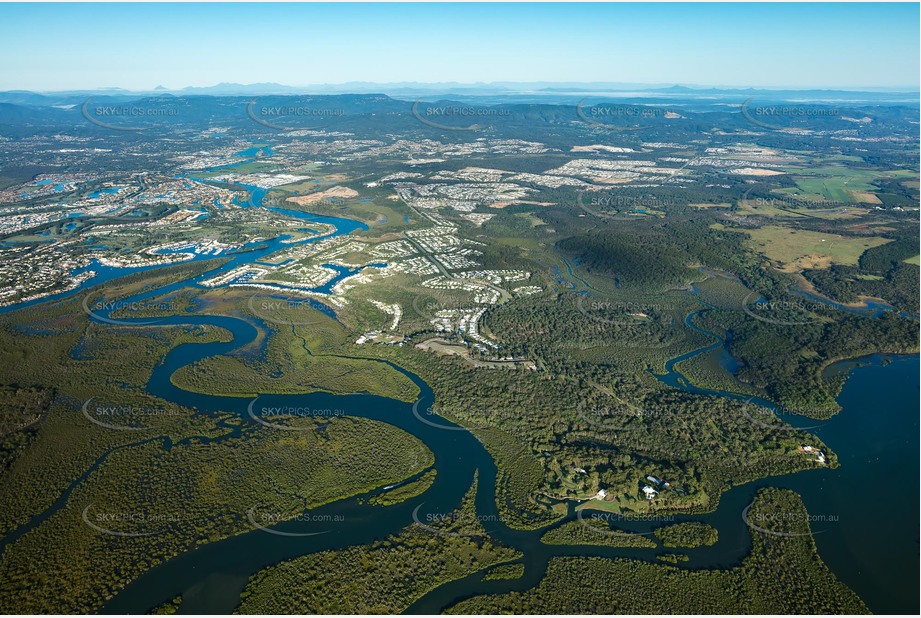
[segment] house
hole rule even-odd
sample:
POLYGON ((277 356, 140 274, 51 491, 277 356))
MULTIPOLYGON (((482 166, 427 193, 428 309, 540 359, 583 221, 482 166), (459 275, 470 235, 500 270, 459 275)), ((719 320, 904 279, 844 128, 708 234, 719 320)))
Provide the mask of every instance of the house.
POLYGON ((662 481, 656 477, 651 475, 646 475, 646 479, 652 483, 657 486, 660 486, 662 483, 662 481))
POLYGON ((604 489, 599 489, 595 497, 595 499, 602 500, 604 500, 607 494, 606 490, 604 489))
POLYGON ((654 498, 658 493, 655 489, 647 485, 648 486, 644 486, 642 490, 646 496, 646 498, 650 500, 654 498))
POLYGON ((826 458, 823 452, 812 446, 808 445, 803 445, 799 447, 801 451, 808 454, 816 454, 817 460, 820 464, 826 464, 826 458))

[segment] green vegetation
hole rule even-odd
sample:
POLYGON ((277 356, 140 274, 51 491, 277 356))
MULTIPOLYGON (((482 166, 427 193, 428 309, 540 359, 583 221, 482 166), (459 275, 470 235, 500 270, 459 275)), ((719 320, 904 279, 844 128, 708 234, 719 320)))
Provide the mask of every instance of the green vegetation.
POLYGON ((699 387, 714 390, 722 390, 733 392, 748 393, 752 395, 764 394, 761 390, 739 381, 723 367, 721 363, 725 362, 725 350, 721 348, 716 348, 707 352, 696 355, 675 365, 675 369, 687 378, 689 382, 699 387))
POLYGON ((510 580, 519 579, 524 575, 525 569, 524 564, 520 563, 513 563, 496 566, 489 570, 483 579, 484 581, 499 580, 510 580))
POLYGON ((726 263, 717 250, 720 233, 702 226, 652 225, 641 225, 634 223, 615 229, 607 228, 602 231, 572 237, 560 242, 559 249, 578 256, 589 271, 598 271, 615 276, 623 287, 639 287, 650 291, 684 285, 700 277, 689 266, 696 263, 703 263, 716 267, 726 263))
POLYGON ((172 615, 178 613, 182 602, 182 596, 178 595, 172 599, 163 603, 150 611, 148 615, 172 615))
MULTIPOLYGON (((510 527, 532 529, 547 526, 562 515, 552 507, 559 499, 591 497, 604 488, 608 498, 592 502, 593 508, 629 513, 657 511, 705 512, 715 508, 720 493, 729 487, 767 476, 814 468, 815 464, 802 457, 798 445, 822 442, 805 432, 789 429, 770 412, 742 402, 665 389, 639 375, 634 378, 586 364, 570 366, 567 373, 580 373, 581 377, 548 379, 537 372, 519 371, 511 381, 507 372, 475 370, 454 357, 424 357, 404 348, 376 346, 370 350, 420 375, 436 392, 435 412, 471 429, 496 462, 499 472, 496 500, 503 519, 510 527), (661 492, 655 500, 647 500, 641 491, 647 474, 669 481, 672 488, 661 492), (588 382, 593 370, 597 372, 597 382, 588 382)), ((837 466, 836 455, 829 455, 829 466, 837 466)))
MULTIPOLYGON (((155 328, 114 327, 90 322, 82 308, 79 296, 0 316, 0 384, 15 384, 17 393, 55 393, 42 422, 27 429, 6 436, 4 443, 9 445, 7 467, 0 471, 0 531, 5 532, 18 527, 46 509, 102 455, 112 449, 157 435, 184 435, 188 431, 222 433, 191 422, 188 412, 146 395, 145 387, 151 372, 170 348, 185 342, 203 343, 229 340, 229 332, 209 326, 172 326, 155 328), (91 422, 80 412, 83 403, 92 400, 94 405, 135 407, 142 410, 172 410, 168 413, 148 415, 143 420, 149 431, 112 431, 91 422), (29 448, 19 448, 28 440, 29 448)), ((150 285, 163 284, 207 267, 202 263, 128 277, 106 285, 107 299, 124 298, 150 285)), ((97 298, 97 293, 91 290, 91 298, 97 298)))
POLYGON ((387 366, 359 359, 352 359, 334 356, 304 358, 304 364, 295 364, 279 378, 274 378, 269 366, 239 358, 225 357, 210 358, 182 368, 175 373, 171 381, 179 387, 192 392, 240 397, 253 397, 259 394, 305 394, 322 391, 337 394, 367 393, 405 401, 413 401, 418 394, 418 388, 406 377, 387 366))
POLYGON ((433 469, 425 473, 424 475, 417 479, 373 497, 368 500, 368 503, 377 506, 387 506, 399 503, 421 495, 431 486, 435 479, 437 471, 433 469))
MULTIPOLYGON (((76 216, 13 232, 1 251, 25 268, 3 270, 4 302, 21 298, 14 284, 31 275, 45 247, 80 261, 105 250, 124 258, 170 242, 267 243, 283 234, 294 240, 331 232, 331 227, 255 207, 235 208, 253 196, 242 174, 307 176, 267 192, 263 206, 363 220, 370 229, 315 244, 295 242, 257 260, 266 281, 303 285, 317 264, 386 262, 323 300, 335 314, 260 288, 187 286, 111 314, 115 318, 234 316, 256 327, 257 338, 246 346, 184 367, 172 376, 174 385, 199 393, 248 397, 261 393, 369 393, 414 403, 420 389, 389 362, 421 376, 435 391, 431 422, 448 419, 470 430, 496 463, 495 502, 502 521, 518 530, 540 530, 547 545, 638 548, 699 547, 717 542, 717 530, 696 521, 657 529, 653 535, 624 534, 608 522, 652 515, 710 513, 730 486, 820 467, 799 445, 816 445, 835 469, 839 457, 816 437, 786 425, 768 410, 744 402, 690 393, 659 380, 669 360, 715 343, 701 328, 727 343, 676 364, 677 383, 764 397, 787 411, 822 419, 835 415, 842 378, 824 375, 830 362, 873 353, 916 353, 918 308, 917 147, 912 116, 902 109, 874 105, 873 122, 847 126, 865 139, 826 140, 842 120, 816 118, 818 132, 756 132, 736 113, 686 111, 688 118, 617 138, 633 150, 629 155, 591 147, 603 134, 577 121, 570 108, 529 105, 513 111, 514 123, 490 117, 488 134, 434 134, 407 116, 404 103, 374 98, 380 110, 324 119, 325 138, 292 141, 281 131, 258 146, 272 146, 243 164, 193 172, 224 207, 200 200, 209 218, 180 224, 176 199, 151 205, 158 185, 203 189, 178 177, 213 150, 221 158, 241 147, 236 130, 206 133, 189 124, 179 138, 125 134, 135 148, 94 148, 90 163, 74 163, 71 148, 50 150, 46 164, 3 171, 0 188, 63 170, 105 178, 18 200, 16 209, 42 214, 68 207, 91 191, 123 181, 147 203, 125 217, 76 216), (576 163, 575 159, 647 169, 609 184, 587 171, 572 174, 594 187, 514 178, 576 163), (434 237, 424 251, 408 240, 433 225, 452 234, 434 237), (312 203, 285 200, 334 187, 353 189, 312 203), (491 196, 497 177, 523 191, 524 199, 491 196), (749 165, 783 170, 778 176, 738 175, 730 169, 749 165), (583 520, 559 524, 575 499, 583 520), (894 307, 877 318, 866 307, 878 301, 894 307), (552 130, 534 134, 539 120, 552 120, 552 130), (146 225, 178 212, 164 225, 146 225), (711 155, 732 164, 707 164, 711 155)), ((9 535, 0 564, 0 612, 92 612, 133 578, 172 556, 260 525, 271 525, 348 495, 377 512, 439 486, 432 455, 418 440, 384 423, 348 418, 270 418, 297 431, 277 431, 225 414, 204 415, 151 397, 145 386, 167 352, 184 343, 228 342, 229 332, 210 326, 127 326, 92 322, 84 310, 199 275, 227 261, 223 258, 140 272, 66 299, 0 315, 0 533, 9 535), (139 512, 156 530, 151 537, 118 537, 94 529, 84 517, 139 512), (106 407, 145 410, 144 416, 106 417, 106 407), (107 418, 129 432, 102 427, 107 418)), ((454 610, 580 612, 860 612, 867 609, 824 568, 808 538, 789 539, 755 531, 752 554, 736 569, 701 571, 674 568, 689 557, 665 552, 653 564, 596 558, 557 557, 534 591, 466 600, 454 610)), ((516 551, 496 545, 474 521, 473 491, 459 508, 466 521, 411 526, 382 542, 297 557, 254 576, 239 611, 304 613, 401 612, 438 585, 482 572, 485 579, 521 579, 525 571, 516 551)), ((770 489, 751 508, 802 512, 796 496, 770 489)), ((103 526, 127 533, 146 529, 136 521, 116 521, 103 526)), ((62 266, 48 290, 67 286, 70 266, 62 266)), ((179 597, 153 611, 177 613, 179 597)))
MULTIPOLYGON (((301 431, 280 431, 226 417, 215 423, 206 417, 192 417, 206 432, 209 425, 220 432, 211 438, 194 434, 155 437, 109 453, 98 467, 45 522, 6 548, 0 567, 0 612, 27 611, 37 613, 82 613, 95 611, 126 583, 162 561, 200 545, 262 527, 269 527, 329 502, 363 493, 407 478, 434 464, 433 454, 415 438, 391 425, 359 418, 297 419, 288 423, 301 431), (69 595, 58 594, 63 585, 69 595)), ((320 521, 317 526, 336 525, 320 521)))
POLYGON ((267 568, 253 576, 243 593, 237 613, 244 614, 270 613, 275 614, 398 614, 429 591, 443 584, 482 570, 494 564, 516 559, 521 555, 513 550, 492 544, 476 517, 474 503, 476 479, 454 515, 425 526, 413 524, 399 534, 373 544, 311 554, 267 568))
POLYGON ((639 534, 633 534, 609 526, 604 520, 591 517, 572 522, 567 522, 546 532, 541 538, 541 542, 551 545, 586 545, 615 547, 656 548, 656 543, 647 536, 639 534))
POLYGON ((718 531, 708 524, 700 522, 683 522, 655 529, 655 534, 666 548, 693 548, 712 545, 718 541, 718 531))
POLYGON ((908 170, 879 171, 848 166, 828 166, 811 168, 807 172, 801 168, 788 168, 784 171, 798 175, 793 178, 795 182, 805 195, 799 195, 800 199, 815 199, 849 203, 864 201, 879 203, 871 198, 864 198, 863 194, 877 189, 873 183, 881 178, 911 178, 917 176, 908 170))
POLYGON ((889 243, 866 251, 861 257, 857 266, 835 266, 826 270, 807 270, 803 274, 820 292, 841 303, 856 303, 866 298, 881 298, 890 303, 897 309, 912 314, 917 314, 919 302, 919 282, 917 265, 918 235, 914 233, 889 243))
POLYGON ((788 411, 817 419, 828 419, 840 409, 834 400, 841 383, 823 380, 822 370, 835 360, 858 357, 879 352, 910 354, 917 352, 917 325, 911 320, 887 312, 877 319, 868 319, 839 310, 833 322, 820 321, 786 324, 772 324, 728 311, 712 311, 701 316, 705 329, 712 323, 734 333, 729 352, 743 363, 736 375, 739 380, 764 391, 788 411))
POLYGON ((491 429, 481 429, 474 432, 495 462, 498 470, 496 482, 496 500, 501 518, 510 528, 533 529, 542 527, 560 517, 562 514, 549 511, 545 502, 538 502, 536 494, 541 485, 542 472, 540 463, 529 450, 511 436, 499 430, 491 429))
POLYGON ((261 335, 251 346, 228 355, 208 358, 180 369, 170 378, 179 387, 193 392, 244 397, 252 397, 259 393, 294 394, 322 391, 337 394, 368 393, 410 402, 418 398, 419 389, 409 378, 384 363, 342 355, 341 351, 352 335, 334 319, 307 304, 292 304, 266 298, 256 299, 242 293, 222 292, 210 297, 223 311, 240 312, 254 319, 261 335))
POLYGON ((449 614, 493 614, 506 613, 529 614, 773 614, 863 614, 869 612, 859 598, 832 574, 818 556, 808 526, 806 512, 799 497, 794 492, 770 488, 760 490, 748 517, 781 512, 799 516, 758 518, 772 523, 763 527, 771 532, 796 532, 804 536, 780 536, 752 530, 753 543, 751 552, 738 567, 726 570, 692 570, 623 559, 560 557, 551 559, 546 573, 539 585, 529 591, 473 597, 449 608, 449 614))
POLYGON ((0 475, 6 472, 18 456, 24 452, 34 439, 36 426, 44 419, 50 408, 53 395, 50 391, 33 388, 0 387, 0 475))
POLYGON ((862 254, 869 249, 881 246, 890 241, 881 237, 851 237, 776 226, 765 226, 745 231, 753 240, 753 245, 768 258, 788 268, 798 269, 812 267, 817 268, 827 267, 832 264, 856 265, 862 254))

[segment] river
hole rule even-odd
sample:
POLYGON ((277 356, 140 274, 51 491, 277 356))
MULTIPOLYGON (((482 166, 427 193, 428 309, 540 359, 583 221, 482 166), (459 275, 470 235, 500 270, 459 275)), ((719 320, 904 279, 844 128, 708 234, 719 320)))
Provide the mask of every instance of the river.
MULTIPOLYGON (((725 492, 714 514, 674 517, 674 521, 704 521, 718 528, 721 539, 713 546, 685 551, 691 559, 680 568, 727 568, 738 564, 751 549, 751 532, 740 516, 760 486, 780 486, 799 492, 812 516, 825 519, 810 522, 822 557, 837 575, 863 598, 875 613, 916 612, 917 599, 912 590, 917 577, 917 541, 891 543, 892 530, 906 527, 913 534, 919 495, 914 491, 896 491, 898 475, 918 460, 918 357, 874 357, 846 365, 851 375, 838 399, 843 411, 825 424, 781 413, 784 420, 798 427, 822 426, 811 430, 840 455, 840 469, 821 469, 748 483, 725 492)), ((413 414, 411 405, 368 395, 339 396, 316 394, 262 397, 263 405, 342 409, 348 414, 390 423, 418 437, 436 456, 437 481, 420 497, 386 508, 362 505, 359 497, 336 502, 311 512, 319 517, 335 516, 338 522, 324 535, 296 537, 278 536, 256 530, 203 546, 164 563, 141 576, 103 608, 106 613, 140 613, 182 592, 184 613, 230 613, 250 575, 267 566, 306 553, 367 543, 397 533, 412 522, 412 514, 446 513, 458 504, 477 470, 480 480, 476 509, 494 538, 524 552, 525 576, 515 581, 482 581, 483 572, 440 586, 409 607, 411 613, 436 613, 469 595, 526 589, 537 585, 553 555, 617 556, 652 561, 660 550, 543 545, 539 540, 543 531, 521 531, 507 528, 498 517, 494 494, 496 469, 489 455, 469 433, 442 419, 426 422, 413 414)), ((245 419, 247 400, 184 392, 169 381, 174 371, 197 360, 244 346, 256 337, 255 327, 237 318, 211 316, 202 318, 176 317, 161 323, 210 324, 228 329, 234 336, 232 343, 184 344, 172 350, 153 373, 147 388, 152 395, 207 413, 219 410, 235 412, 245 419)), ((696 388, 674 369, 677 362, 724 344, 719 337, 692 324, 698 311, 687 317, 687 324, 714 339, 712 343, 668 361, 662 381, 678 388, 735 399, 750 399, 747 395, 696 388)), ((318 523, 291 521, 274 528, 287 533, 318 532, 318 523)), ((420 410, 432 405, 433 393, 419 377, 406 373, 421 388, 420 410)), ((659 524, 634 524, 626 528, 643 533, 659 524)), ((755 398, 755 402, 776 409, 769 402, 755 398)))
MULTIPOLYGON (((718 528, 720 539, 714 546, 684 551, 691 559, 680 568, 727 568, 738 564, 751 548, 751 532, 740 515, 760 486, 780 486, 798 491, 811 515, 826 518, 811 523, 821 558, 877 613, 918 613, 918 493, 915 482, 905 485, 904 477, 914 478, 918 457, 918 357, 875 357, 848 364, 850 375, 838 399, 843 411, 812 431, 838 454, 841 465, 837 470, 822 469, 745 484, 724 493, 714 514, 674 517, 675 521, 704 521, 718 528)), ((311 511, 314 521, 288 521, 272 529, 289 533, 325 533, 312 536, 280 536, 257 529, 194 549, 165 562, 138 577, 102 608, 104 613, 143 613, 178 594, 183 594, 182 613, 231 613, 239 602, 239 595, 250 576, 265 567, 310 552, 369 543, 396 533, 412 523, 417 508, 419 516, 448 512, 458 505, 478 470, 477 512, 494 538, 523 552, 524 577, 513 581, 482 581, 483 572, 444 585, 426 594, 407 610, 411 613, 436 613, 460 599, 477 594, 529 589, 538 583, 553 555, 617 556, 652 561, 661 550, 545 545, 538 541, 543 531, 516 531, 502 524, 495 505, 496 468, 490 456, 470 433, 442 418, 420 419, 409 404, 370 395, 337 396, 319 393, 308 395, 263 395, 262 405, 342 409, 346 414, 386 422, 417 436, 435 454, 436 481, 422 496, 388 507, 375 507, 360 503, 361 496, 338 501, 311 511), (328 515, 336 519, 332 526, 315 523, 328 515)), ((252 342, 258 333, 252 323, 226 316, 177 316, 157 320, 157 324, 214 325, 228 330, 234 337, 230 343, 185 343, 171 350, 152 373, 147 390, 155 396, 207 415, 226 410, 248 421, 247 400, 186 392, 173 385, 169 377, 177 370, 206 357, 223 354, 252 342)), ((186 286, 258 259, 279 248, 278 239, 233 255, 229 263, 198 277, 140 293, 124 302, 136 302, 186 286)), ((675 370, 677 362, 724 344, 719 337, 694 325, 696 312, 688 316, 685 324, 713 338, 713 343, 668 361, 665 375, 656 377, 673 387, 734 399, 750 399, 746 395, 697 388, 675 370)), ((346 219, 303 215, 304 220, 334 224, 337 235, 359 229, 362 224, 346 219)), ((397 367, 421 388, 420 409, 427 409, 435 401, 431 389, 418 377, 397 367)), ((784 420, 799 427, 819 424, 804 418, 781 415, 784 420)), ((119 276, 121 272, 106 272, 83 287, 119 276)), ((636 524, 627 528, 644 533, 657 524, 636 524)), ((107 319, 106 312, 97 312, 92 319, 107 319)), ((754 402, 777 409, 764 400, 754 402)))
MULTIPOLYGON (((820 554, 830 567, 878 613, 913 612, 918 600, 912 591, 917 578, 917 541, 891 543, 892 530, 905 528, 916 536, 917 491, 891 491, 883 486, 917 462, 918 357, 874 357, 850 366, 851 377, 840 395, 841 413, 813 431, 840 455, 840 469, 822 469, 745 484, 724 493, 714 514, 674 517, 675 521, 695 520, 708 522, 720 531, 717 545, 685 551, 691 558, 681 568, 726 568, 738 564, 750 550, 751 533, 740 516, 760 486, 781 486, 800 492, 810 514, 827 520, 811 522, 820 554)), ((262 405, 345 409, 345 413, 390 423, 420 438, 435 454, 438 473, 434 485, 420 497, 386 508, 359 504, 359 497, 338 501, 311 512, 338 518, 327 534, 299 537, 278 536, 255 530, 201 547, 164 563, 141 576, 103 608, 106 613, 140 613, 182 592, 184 613, 230 613, 250 575, 267 566, 306 553, 366 543, 395 534, 412 522, 413 511, 420 506, 420 514, 448 512, 458 504, 478 469, 480 481, 476 509, 494 538, 524 552, 525 576, 518 581, 482 581, 482 573, 441 586, 413 604, 411 613, 438 612, 467 595, 529 589, 539 581, 550 558, 556 555, 618 556, 653 561, 658 550, 547 546, 538 541, 542 531, 520 531, 507 528, 498 517, 494 496, 496 469, 490 457, 472 435, 442 418, 426 423, 412 413, 411 405, 370 395, 309 395, 263 396, 262 405)), ((228 329, 234 336, 232 343, 184 344, 172 349, 152 375, 147 389, 154 395, 206 413, 220 410, 234 412, 246 419, 247 400, 185 392, 171 383, 170 374, 191 362, 246 345, 256 337, 256 328, 237 318, 213 316, 193 320, 228 329)), ((323 524, 291 521, 274 529, 290 533, 317 532, 323 524)), ((406 373, 421 388, 420 410, 432 405, 433 393, 419 377, 406 373)), ((806 418, 784 416, 798 426, 817 424, 806 418)), ((634 524, 628 529, 643 533, 658 524, 634 524)), ((189 317, 176 317, 160 323, 190 324, 189 317)), ((722 393, 737 399, 743 395, 722 393)))

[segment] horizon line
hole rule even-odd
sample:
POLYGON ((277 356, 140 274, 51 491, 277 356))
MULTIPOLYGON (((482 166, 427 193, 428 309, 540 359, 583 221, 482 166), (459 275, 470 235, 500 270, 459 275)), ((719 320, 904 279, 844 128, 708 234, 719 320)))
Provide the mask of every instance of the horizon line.
POLYGON ((135 89, 118 86, 104 86, 58 89, 5 88, 1 92, 29 92, 39 94, 54 94, 89 91, 120 91, 130 93, 165 92, 180 92, 186 90, 205 90, 226 87, 252 88, 262 86, 299 90, 345 88, 356 85, 390 87, 435 89, 440 88, 498 88, 510 90, 516 86, 548 88, 556 86, 571 88, 590 87, 624 91, 637 90, 667 90, 672 89, 703 90, 752 90, 775 91, 821 91, 921 93, 921 85, 854 86, 769 86, 747 85, 718 85, 675 83, 642 83, 620 82, 514 81, 464 82, 447 81, 443 82, 417 82, 413 81, 381 82, 352 80, 346 82, 297 85, 291 85, 275 82, 242 83, 238 82, 220 82, 209 85, 189 85, 178 87, 167 87, 160 85, 148 88, 135 89))

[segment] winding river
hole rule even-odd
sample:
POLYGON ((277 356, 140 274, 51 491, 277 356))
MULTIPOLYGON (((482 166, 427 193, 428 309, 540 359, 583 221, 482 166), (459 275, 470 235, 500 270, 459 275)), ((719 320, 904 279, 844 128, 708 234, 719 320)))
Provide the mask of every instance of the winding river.
MULTIPOLYGON (((538 583, 553 555, 617 556, 652 561, 661 550, 544 545, 538 541, 543 531, 516 531, 502 524, 495 505, 496 468, 490 456, 470 433, 443 419, 421 420, 406 403, 368 395, 263 395, 262 405, 343 409, 347 414, 387 422, 417 436, 435 455, 436 480, 432 487, 417 498, 385 508, 360 503, 363 496, 339 501, 312 511, 314 522, 290 521, 272 529, 289 534, 326 533, 313 536, 281 536, 255 530, 198 548, 164 563, 141 576, 103 608, 106 613, 140 613, 182 592, 184 613, 230 613, 249 577, 262 568, 306 553, 368 543, 398 532, 412 522, 414 512, 423 522, 427 514, 446 513, 458 505, 478 470, 480 481, 476 500, 478 516, 495 539, 522 551, 526 574, 516 581, 483 581, 481 572, 434 589, 407 609, 411 613, 436 613, 469 595, 529 589, 538 583), (319 524, 327 515, 337 518, 334 526, 319 524)), ((725 492, 714 514, 673 517, 674 521, 694 520, 708 522, 720 531, 720 540, 714 546, 685 551, 691 559, 680 568, 726 568, 738 564, 751 548, 751 532, 740 516, 760 486, 781 486, 800 492, 811 515, 826 520, 810 522, 822 556, 843 581, 854 588, 876 613, 913 611, 918 601, 911 588, 917 577, 917 543, 892 543, 892 529, 913 530, 918 497, 915 491, 884 493, 882 484, 917 462, 917 357, 891 359, 880 356, 850 364, 852 374, 839 399, 844 411, 821 426, 807 418, 781 414, 770 402, 755 398, 755 403, 771 408, 792 426, 808 427, 838 453, 842 466, 836 470, 820 469, 748 483, 725 492)), ((170 351, 152 375, 147 388, 152 395, 207 413, 227 410, 247 419, 247 400, 185 392, 171 383, 170 376, 177 370, 198 360, 245 346, 258 335, 255 326, 237 318, 212 316, 198 318, 174 317, 159 323, 206 324, 222 327, 234 335, 231 343, 183 344, 170 351)), ((681 361, 725 344, 718 336, 695 325, 694 318, 708 307, 687 316, 686 324, 713 339, 712 343, 666 362, 667 373, 657 378, 672 386, 705 394, 748 400, 748 395, 696 388, 674 368, 681 361)), ((434 404, 433 392, 420 378, 397 367, 421 389, 420 410, 434 404)), ((660 522, 624 526, 635 532, 648 532, 660 522)), ((137 297, 145 298, 159 293, 153 289, 137 297)))
MULTIPOLYGON (((918 462, 918 357, 874 357, 840 366, 851 374, 838 400, 844 410, 813 431, 838 454, 841 465, 837 470, 820 469, 748 483, 725 491, 715 512, 706 515, 673 517, 674 521, 704 521, 719 529, 719 540, 714 546, 682 551, 691 558, 679 568, 727 568, 738 564, 750 550, 752 532, 740 516, 760 486, 781 486, 799 492, 812 516, 826 518, 810 522, 821 557, 877 613, 917 613, 918 549, 917 530, 918 496, 916 484, 903 482, 905 474, 912 478, 918 462)), ((407 609, 408 613, 436 613, 470 595, 530 589, 540 581, 552 556, 571 555, 615 556, 653 561, 661 549, 624 549, 578 546, 548 546, 539 542, 542 532, 509 529, 500 519, 495 502, 496 466, 481 444, 467 431, 439 417, 422 420, 407 403, 369 395, 337 396, 319 393, 308 395, 262 395, 261 405, 342 409, 347 414, 389 423, 417 437, 434 453, 437 476, 432 486, 421 496, 386 508, 360 503, 367 495, 341 500, 310 511, 313 521, 287 521, 271 528, 285 536, 257 529, 199 547, 165 562, 144 573, 104 606, 103 613, 143 613, 178 594, 183 594, 182 613, 232 613, 249 577, 264 567, 311 552, 369 543, 400 532, 417 517, 449 512, 459 504, 478 470, 477 513, 493 538, 522 551, 525 568, 523 578, 511 581, 483 581, 484 571, 433 589, 407 609)), ((211 325, 228 330, 234 337, 229 343, 185 343, 171 350, 153 372, 147 386, 150 394, 206 415, 229 411, 250 422, 247 399, 188 393, 170 382, 173 372, 204 358, 227 353, 253 342, 259 332, 252 323, 228 316, 181 316, 158 319, 157 325, 211 325)), ((685 323, 713 340, 709 345, 669 360, 660 380, 673 387, 723 397, 748 400, 748 395, 697 388, 674 368, 681 361, 725 344, 720 337, 695 325, 694 319, 706 307, 688 316, 685 323)), ((228 263, 197 277, 138 294, 125 302, 138 302, 187 286, 262 257, 278 249, 278 239, 234 254, 228 263)), ((302 215, 305 221, 329 223, 342 235, 362 226, 348 219, 302 215)), ((418 377, 396 366, 420 388, 420 410, 435 403, 431 389, 418 377)), ((773 404, 756 398, 754 402, 770 408, 794 427, 814 427, 816 421, 781 414, 773 404)), ((661 523, 624 525, 633 532, 645 533, 661 523)), ((66 494, 50 510, 26 526, 30 529, 67 501, 66 494)), ((105 272, 85 285, 94 285, 124 273, 105 272)), ((104 322, 110 315, 99 311, 90 317, 104 322)), ((123 319, 123 323, 149 324, 148 320, 123 319)), ((577 517, 572 508, 566 522, 577 517)))

